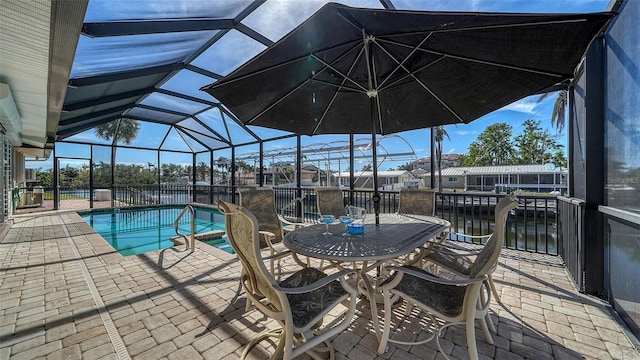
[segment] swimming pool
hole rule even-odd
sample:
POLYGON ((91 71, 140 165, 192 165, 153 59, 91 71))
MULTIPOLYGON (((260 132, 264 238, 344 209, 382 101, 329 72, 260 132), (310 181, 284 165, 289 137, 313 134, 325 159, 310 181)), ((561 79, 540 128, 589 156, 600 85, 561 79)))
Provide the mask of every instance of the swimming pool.
MULTIPOLYGON (((127 209, 115 209, 107 211, 102 210, 81 214, 81 217, 115 249, 123 256, 135 255, 151 251, 169 248, 174 245, 170 238, 176 235, 174 228, 174 221, 185 207, 158 207, 127 209)), ((199 233, 216 230, 225 231, 224 222, 224 215, 214 209, 194 207, 195 213, 195 232, 199 233)), ((211 240, 204 242, 227 252, 233 253, 227 239, 211 240)), ((181 233, 190 234, 190 222, 191 216, 188 211, 180 220, 179 227, 181 233)))

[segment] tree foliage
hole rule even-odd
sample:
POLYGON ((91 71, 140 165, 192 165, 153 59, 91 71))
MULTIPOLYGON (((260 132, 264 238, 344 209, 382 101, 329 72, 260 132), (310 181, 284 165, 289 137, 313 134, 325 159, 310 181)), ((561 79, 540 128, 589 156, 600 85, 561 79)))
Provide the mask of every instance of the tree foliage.
MULTIPOLYGON (((117 164, 115 170, 115 185, 152 185, 158 183, 157 173, 155 167, 150 167, 147 163, 143 165, 139 164, 117 164)), ((88 165, 83 165, 79 167, 73 167, 68 165, 60 169, 60 186, 67 186, 88 187, 90 182, 88 165)), ((161 177, 161 182, 166 183, 180 182, 182 180, 187 179, 192 180, 191 165, 184 166, 179 164, 162 164, 160 171, 161 177)), ((101 161, 94 164, 93 175, 93 184, 95 188, 107 188, 111 186, 111 168, 110 163, 101 161)), ((37 177, 43 187, 54 187, 53 179, 51 170, 44 171, 38 170, 37 177)))
POLYGON ((254 171, 254 167, 250 165, 246 162, 242 160, 238 160, 237 162, 236 160, 236 169, 243 173, 249 173, 254 171))
POLYGON ((59 169, 59 181, 60 185, 65 186, 69 186, 76 185, 78 177, 80 173, 80 169, 67 165, 64 167, 59 169))
POLYGON ((463 166, 479 166, 502 165, 511 164, 515 156, 513 147, 512 134, 513 130, 511 126, 505 123, 495 123, 487 127, 469 147, 469 153, 465 156, 463 166))
POLYGON ((125 144, 130 144, 137 136, 140 126, 137 120, 122 118, 105 124, 98 125, 94 128, 94 132, 97 137, 107 140, 111 140, 116 132, 116 129, 118 132, 116 142, 121 141, 125 144))
POLYGON ((46 170, 38 169, 36 173, 36 178, 42 187, 49 188, 54 187, 52 170, 50 169, 46 170))
POLYGON ((514 143, 518 150, 517 162, 520 164, 543 164, 552 163, 557 152, 562 153, 562 145, 557 143, 557 136, 553 135, 540 127, 540 122, 528 119, 523 124, 524 130, 514 138, 514 143))
POLYGON ((443 143, 445 135, 449 140, 450 139, 449 135, 443 125, 437 126, 433 128, 434 134, 434 139, 436 143, 435 149, 436 153, 436 160, 438 168, 438 187, 439 191, 442 191, 442 159, 443 143))
MULTIPOLYGON (((551 119, 551 125, 556 128, 557 132, 562 132, 565 126, 565 115, 568 102, 568 90, 560 90, 556 99, 552 110, 551 119)), ((553 93, 543 93, 538 97, 537 102, 539 103, 547 97, 553 93)))
POLYGON ((462 157, 463 166, 480 166, 528 164, 544 164, 551 163, 558 167, 566 167, 567 162, 563 152, 563 146, 559 143, 556 135, 540 127, 540 121, 528 120, 524 121, 522 132, 514 137, 512 127, 505 123, 498 123, 488 126, 469 147, 469 152, 462 157))
POLYGON ((411 171, 413 170, 413 163, 411 162, 407 162, 407 163, 398 167, 398 170, 402 170, 411 171))
POLYGON ((205 162, 199 162, 196 166, 196 171, 197 179, 203 182, 206 178, 210 168, 205 162))

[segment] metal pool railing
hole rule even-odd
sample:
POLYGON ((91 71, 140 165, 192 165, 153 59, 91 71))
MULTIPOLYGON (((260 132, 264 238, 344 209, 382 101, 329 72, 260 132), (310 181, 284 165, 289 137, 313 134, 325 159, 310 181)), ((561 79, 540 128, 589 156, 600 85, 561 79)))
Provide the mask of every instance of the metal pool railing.
POLYGON ((131 205, 170 204, 184 204, 193 202, 205 204, 216 204, 218 200, 230 201, 231 197, 231 187, 227 186, 216 186, 198 185, 194 186, 187 184, 163 184, 159 185, 139 185, 133 186, 119 185, 114 187, 115 195, 115 199, 120 203, 115 206, 122 206, 122 204, 131 205))

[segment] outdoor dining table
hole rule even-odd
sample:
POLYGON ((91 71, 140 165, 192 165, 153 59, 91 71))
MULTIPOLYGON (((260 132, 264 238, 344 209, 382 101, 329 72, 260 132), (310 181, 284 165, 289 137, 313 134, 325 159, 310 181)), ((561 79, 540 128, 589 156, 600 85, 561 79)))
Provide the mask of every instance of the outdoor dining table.
POLYGON ((344 225, 329 225, 330 235, 324 235, 325 225, 321 224, 300 228, 286 234, 283 241, 286 247, 296 254, 329 261, 339 267, 353 265, 358 272, 360 278, 364 284, 365 295, 369 298, 372 319, 377 338, 381 339, 381 332, 377 319, 376 290, 366 273, 372 270, 384 266, 385 262, 402 257, 417 249, 425 250, 424 245, 439 234, 449 231, 450 225, 448 221, 434 217, 424 217, 418 220, 396 215, 391 215, 381 219, 382 223, 378 225, 365 223, 363 235, 342 235, 346 232, 344 225))

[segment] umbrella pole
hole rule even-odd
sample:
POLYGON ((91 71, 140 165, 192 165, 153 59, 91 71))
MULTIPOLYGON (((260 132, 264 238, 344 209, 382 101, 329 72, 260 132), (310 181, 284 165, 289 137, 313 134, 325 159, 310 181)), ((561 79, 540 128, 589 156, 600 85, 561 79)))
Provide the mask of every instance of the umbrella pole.
POLYGON ((378 176, 377 153, 376 128, 376 119, 375 112, 376 106, 375 101, 375 97, 370 97, 372 127, 371 125, 372 143, 373 169, 373 184, 374 188, 373 199, 372 197, 373 202, 375 218, 375 224, 379 226, 380 201, 380 197, 378 189, 378 176))

